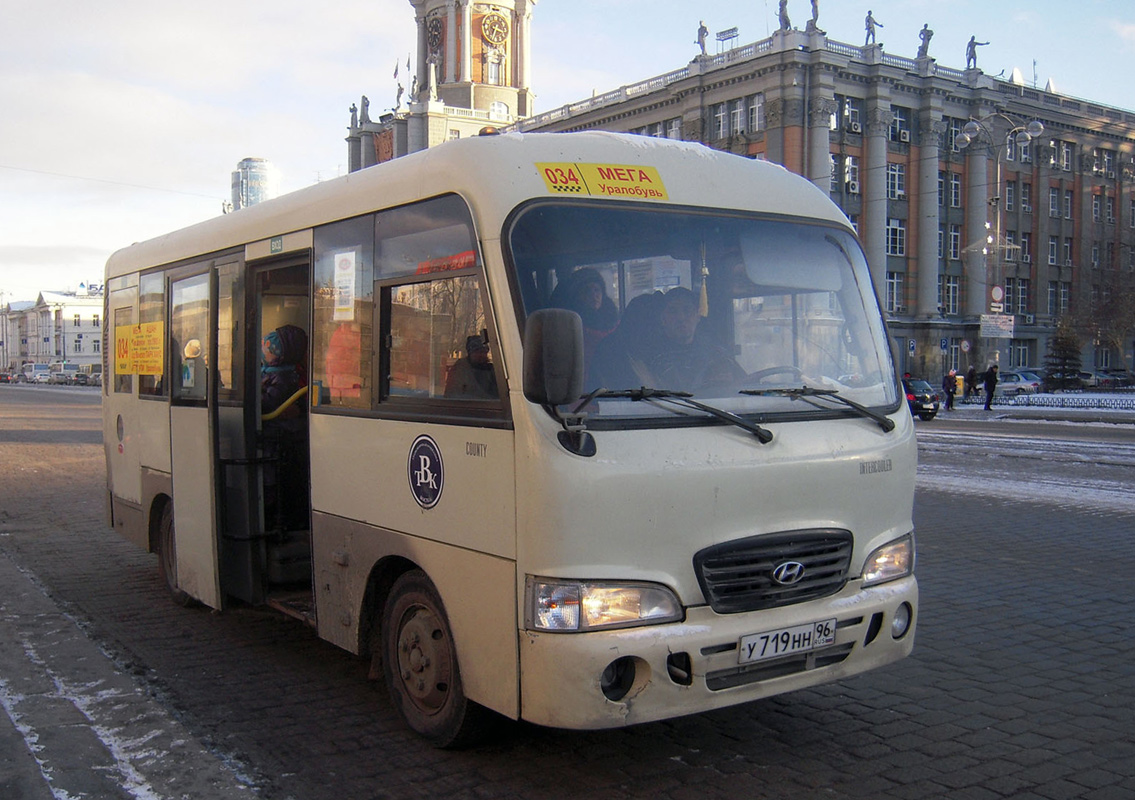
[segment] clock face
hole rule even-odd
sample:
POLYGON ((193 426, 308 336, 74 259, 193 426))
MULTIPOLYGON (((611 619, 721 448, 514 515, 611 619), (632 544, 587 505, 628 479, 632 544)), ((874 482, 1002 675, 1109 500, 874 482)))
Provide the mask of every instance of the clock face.
POLYGON ((430 51, 437 51, 440 47, 443 35, 443 22, 437 17, 429 20, 427 24, 427 43, 430 51))
POLYGON ((500 14, 495 12, 486 15, 483 19, 482 24, 482 32, 485 39, 489 42, 495 45, 500 45, 506 40, 509 30, 509 25, 507 19, 500 14))

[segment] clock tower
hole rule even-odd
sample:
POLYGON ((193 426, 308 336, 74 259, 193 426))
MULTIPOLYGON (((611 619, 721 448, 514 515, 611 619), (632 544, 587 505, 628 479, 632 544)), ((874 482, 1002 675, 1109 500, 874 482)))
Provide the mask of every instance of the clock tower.
POLYGON ((409 0, 415 11, 417 30, 417 70, 419 95, 409 100, 437 99, 449 107, 470 109, 491 114, 505 123, 531 115, 533 98, 529 83, 530 45, 530 22, 535 0, 409 0))

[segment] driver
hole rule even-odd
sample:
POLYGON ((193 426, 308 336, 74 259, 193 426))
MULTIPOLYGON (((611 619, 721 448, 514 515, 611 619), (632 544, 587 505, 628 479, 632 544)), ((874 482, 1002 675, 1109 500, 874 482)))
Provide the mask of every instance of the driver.
POLYGON ((686 287, 676 287, 663 295, 658 317, 658 334, 654 350, 644 361, 654 381, 654 387, 679 390, 690 389, 712 384, 730 384, 743 379, 744 373, 727 350, 699 332, 700 315, 696 295, 686 287))

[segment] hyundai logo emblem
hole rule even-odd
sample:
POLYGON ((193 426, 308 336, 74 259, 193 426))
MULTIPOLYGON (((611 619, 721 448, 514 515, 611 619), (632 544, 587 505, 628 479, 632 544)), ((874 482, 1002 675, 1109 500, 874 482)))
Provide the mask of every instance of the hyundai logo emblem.
POLYGON ((799 562, 793 561, 788 561, 780 564, 775 567, 772 572, 772 577, 776 583, 786 586, 796 584, 804 577, 805 571, 804 565, 799 562))

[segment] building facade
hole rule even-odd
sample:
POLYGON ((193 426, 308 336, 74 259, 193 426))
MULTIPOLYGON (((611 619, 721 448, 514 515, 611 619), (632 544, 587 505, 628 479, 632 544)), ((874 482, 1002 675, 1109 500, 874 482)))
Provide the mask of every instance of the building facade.
POLYGON ((384 109, 373 120, 369 100, 364 96, 360 107, 352 106, 348 140, 348 170, 354 171, 453 139, 475 135, 486 127, 503 127, 532 114, 533 95, 530 86, 530 20, 536 0, 494 0, 485 3, 472 0, 409 0, 414 10, 417 33, 417 55, 413 74, 408 61, 400 79, 393 108, 384 109), (410 84, 405 104, 403 79, 410 84))
POLYGON ((82 288, 77 292, 41 292, 35 302, 12 302, 0 308, 0 370, 17 373, 24 364, 44 364, 67 363, 75 366, 101 364, 103 343, 103 299, 101 291, 90 291, 82 288))
POLYGON ((889 55, 880 45, 856 46, 828 39, 822 31, 785 29, 767 39, 714 56, 701 55, 679 70, 523 120, 515 128, 524 131, 613 130, 699 142, 748 157, 771 160, 813 181, 845 211, 860 234, 904 371, 932 376, 950 368, 1043 365, 1048 339, 1058 321, 1075 314, 1085 340, 1084 366, 1132 366, 1133 330, 1119 337, 1090 334, 1091 319, 1116 292, 1131 292, 1135 266, 1135 114, 985 75, 974 63, 964 70, 943 67, 925 53, 915 60, 889 55))

